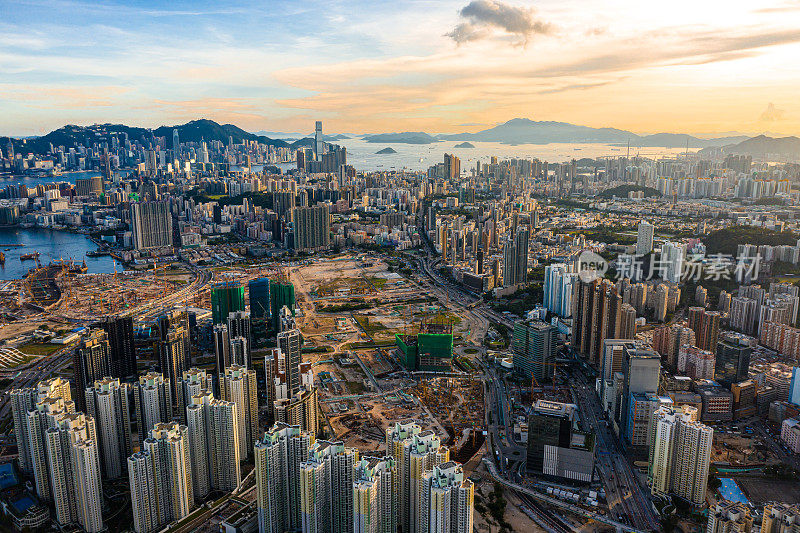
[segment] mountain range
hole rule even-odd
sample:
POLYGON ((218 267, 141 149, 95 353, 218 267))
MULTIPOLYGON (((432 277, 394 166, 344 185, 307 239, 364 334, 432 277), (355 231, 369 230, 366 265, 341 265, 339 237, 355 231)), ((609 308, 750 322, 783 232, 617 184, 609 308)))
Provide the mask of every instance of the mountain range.
POLYGON ((43 136, 23 139, 0 137, 0 146, 5 148, 10 140, 14 144, 15 152, 45 154, 50 151, 50 145, 68 148, 81 144, 88 147, 98 142, 110 142, 115 135, 119 141, 125 133, 131 141, 136 140, 145 145, 152 144, 155 137, 166 137, 167 146, 171 146, 173 130, 177 130, 181 142, 219 141, 227 145, 232 137, 234 143, 238 144, 246 140, 253 140, 261 143, 278 147, 296 148, 300 146, 313 146, 313 138, 305 138, 290 142, 248 132, 232 124, 222 124, 206 119, 199 119, 181 125, 169 126, 162 126, 154 130, 117 124, 98 124, 87 126, 67 125, 43 136))
MULTIPOLYGON (((685 134, 661 133, 650 135, 639 135, 629 131, 613 128, 595 128, 562 122, 544 121, 517 118, 475 133, 443 134, 433 135, 423 132, 405 132, 370 134, 361 137, 370 143, 430 144, 442 141, 479 142, 495 142, 507 144, 597 143, 636 147, 698 148, 707 153, 714 148, 722 148, 724 152, 762 157, 768 153, 800 159, 800 139, 796 137, 770 137, 763 135, 751 138, 747 136, 728 136, 705 139, 685 134)), ((121 140, 122 134, 127 134, 129 139, 137 140, 145 145, 154 144, 153 137, 165 137, 170 147, 173 129, 178 131, 181 142, 219 141, 227 145, 231 137, 234 143, 251 140, 270 145, 295 149, 302 146, 313 146, 313 136, 307 136, 297 140, 276 138, 280 134, 275 132, 248 132, 232 124, 222 124, 206 119, 199 119, 180 125, 160 127, 154 130, 117 124, 97 124, 89 126, 67 125, 40 137, 16 138, 0 137, 0 147, 5 148, 10 140, 18 153, 48 154, 51 145, 69 148, 78 144, 90 146, 98 142, 109 142, 114 135, 121 140)), ((326 142, 344 140, 352 137, 342 134, 324 135, 326 142)))

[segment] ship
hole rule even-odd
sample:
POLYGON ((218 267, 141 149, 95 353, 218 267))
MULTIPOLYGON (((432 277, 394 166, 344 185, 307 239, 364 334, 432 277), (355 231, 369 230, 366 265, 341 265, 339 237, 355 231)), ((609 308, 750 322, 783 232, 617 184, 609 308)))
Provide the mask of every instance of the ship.
POLYGON ((39 256, 39 252, 38 251, 30 253, 20 255, 20 261, 31 260, 37 260, 39 256))

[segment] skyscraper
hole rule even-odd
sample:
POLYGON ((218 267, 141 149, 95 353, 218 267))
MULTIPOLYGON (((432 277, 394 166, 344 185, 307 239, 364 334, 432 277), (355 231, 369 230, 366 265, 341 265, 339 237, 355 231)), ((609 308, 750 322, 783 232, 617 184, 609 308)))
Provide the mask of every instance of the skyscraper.
POLYGON ((170 212, 168 202, 138 202, 130 204, 131 226, 133 237, 134 247, 139 250, 172 246, 172 216, 170 212))
POLYGON ((737 383, 747 379, 750 362, 750 357, 755 339, 743 335, 728 333, 721 338, 717 345, 715 371, 715 380, 719 382, 726 387, 730 387, 732 383, 737 383))
POLYGON ((232 492, 241 482, 239 425, 236 403, 214 399, 211 389, 204 389, 191 396, 191 402, 187 407, 187 423, 190 448, 193 489, 195 498, 199 500, 206 497, 211 489, 232 492))
POLYGON ((546 322, 538 321, 517 321, 514 326, 512 341, 512 348, 514 372, 520 375, 526 380, 530 380, 532 375, 539 384, 551 381, 554 373, 556 334, 555 328, 546 322))
POLYGON ((191 355, 187 348, 190 346, 188 329, 182 325, 171 324, 166 333, 162 332, 162 338, 156 342, 156 349, 159 360, 161 372, 168 381, 171 387, 171 397, 173 401, 178 398, 178 393, 177 384, 184 372, 191 367, 191 355))
POLYGON ((143 470, 129 460, 129 478, 132 498, 139 501, 134 506, 134 518, 138 517, 135 509, 155 509, 158 528, 187 516, 194 505, 193 487, 191 477, 191 466, 188 433, 188 428, 175 422, 157 424, 151 430, 148 438, 144 439, 141 453, 131 457, 134 463, 138 460, 145 462, 150 461, 149 478, 145 483, 140 475, 143 470))
POLYGON ((259 531, 263 533, 278 533, 301 530, 303 524, 300 507, 301 496, 300 481, 300 466, 309 458, 309 450, 316 439, 312 433, 304 432, 298 427, 276 422, 256 443, 254 448, 257 501, 259 521, 259 531))
POLYGON ((273 280, 270 284, 270 305, 272 321, 272 329, 278 332, 278 324, 279 312, 282 307, 286 306, 294 313, 296 303, 294 286, 291 282, 285 281, 273 280))
POLYGON ((572 315, 573 284, 577 278, 577 274, 573 273, 570 265, 562 264, 553 264, 545 266, 543 294, 543 305, 552 313, 561 317, 568 317, 572 315))
POLYGON ((353 501, 354 468, 359 458, 358 449, 345 447, 342 442, 316 441, 310 447, 307 458, 300 466, 300 506, 303 531, 326 531, 332 533, 350 533, 353 529, 354 506, 353 501))
POLYGON ((258 427, 257 381, 255 371, 239 365, 231 365, 219 376, 221 396, 223 401, 236 403, 236 412, 238 427, 238 437, 240 458, 245 459, 249 457, 250 451, 257 437, 258 427))
POLYGON ((215 324, 213 327, 213 337, 215 353, 215 362, 216 374, 221 375, 227 367, 231 365, 230 350, 230 337, 227 325, 225 324, 215 324))
POLYGON ((508 287, 527 283, 529 233, 526 228, 518 228, 513 237, 509 237, 506 241, 503 249, 504 253, 503 282, 504 287, 508 287))
POLYGON ((107 377, 94 382, 93 386, 87 388, 85 392, 86 402, 86 413, 95 420, 101 453, 103 474, 107 478, 113 479, 123 476, 127 463, 127 457, 131 455, 133 451, 131 432, 131 418, 127 384, 121 384, 118 378, 107 377))
POLYGON ((291 329, 277 334, 277 345, 284 360, 282 367, 285 371, 287 376, 288 390, 289 396, 293 395, 299 391, 301 387, 300 364, 302 361, 301 343, 302 337, 299 329, 291 329))
POLYGON ((324 203, 313 207, 296 207, 291 211, 294 235, 294 247, 297 252, 313 252, 325 250, 330 247, 330 207, 324 203))
POLYGON ((473 531, 474 483, 466 478, 461 464, 451 461, 436 466, 422 474, 420 485, 420 511, 417 522, 416 533, 469 533, 473 531))
POLYGON ((236 355, 231 354, 232 363, 241 365, 250 368, 252 367, 251 352, 253 339, 250 313, 246 311, 235 311, 230 313, 227 318, 227 322, 228 332, 231 342, 238 338, 243 339, 244 343, 238 342, 239 345, 245 347, 243 351, 239 350, 236 355))
POLYGON ((95 424, 93 419, 81 413, 66 413, 52 420, 53 425, 44 430, 44 439, 53 500, 56 512, 56 521, 63 526, 78 524, 84 531, 91 533, 103 531, 102 507, 103 503, 99 454, 95 424))
POLYGON ((354 524, 353 533, 389 533, 398 531, 398 492, 396 484, 397 474, 397 464, 393 457, 367 457, 360 460, 355 466, 354 497, 354 524))
POLYGON ((701 307, 690 307, 688 310, 688 326, 695 332, 696 344, 700 349, 712 351, 716 350, 719 334, 719 326, 721 315, 718 311, 707 311, 701 307))
POLYGON ((310 388, 302 388, 296 393, 285 398, 279 398, 274 403, 274 417, 276 422, 281 422, 300 427, 303 431, 307 431, 318 437, 321 433, 321 414, 319 406, 318 391, 314 386, 310 388))
POLYGON ((169 423, 172 419, 172 390, 169 379, 164 379, 163 375, 153 372, 149 372, 139 377, 138 382, 134 383, 134 400, 137 417, 137 427, 140 443, 144 440, 157 423, 169 423))
POLYGON ((134 530, 138 533, 150 533, 156 531, 160 528, 161 523, 158 511, 158 504, 155 497, 157 489, 156 480, 154 475, 155 467, 153 463, 153 456, 147 451, 140 451, 127 458, 131 502, 134 524, 134 530))
POLYGON ((697 421, 697 409, 686 405, 680 411, 667 407, 661 407, 654 413, 650 434, 650 451, 649 476, 652 494, 674 494, 691 502, 696 505, 700 505, 705 501, 705 497, 710 461, 713 436, 713 429, 697 421))
POLYGON ((130 316, 120 316, 116 317, 108 317, 99 324, 106 332, 110 350, 110 377, 123 378, 137 375, 136 357, 133 328, 133 318, 130 316))
POLYGON ((196 395, 206 390, 213 391, 212 374, 208 373, 204 370, 194 367, 184 371, 178 382, 177 387, 177 402, 178 410, 177 415, 179 419, 185 422, 186 410, 192 403, 192 398, 196 395))
POLYGON ((73 370, 76 386, 76 402, 78 409, 86 410, 85 393, 86 387, 91 387, 96 380, 109 376, 111 372, 110 355, 110 345, 105 331, 101 329, 96 329, 91 331, 89 335, 83 338, 73 355, 73 370))
POLYGON ((685 245, 678 243, 666 242, 662 245, 660 258, 661 264, 661 275, 664 280, 675 284, 679 283, 683 274, 683 264, 685 257, 685 245))
POLYGON ((645 255, 653 250, 654 231, 655 227, 651 224, 643 220, 639 224, 637 230, 636 255, 645 255))
POLYGON ((212 289, 211 300, 212 298, 212 319, 214 324, 221 324, 226 323, 229 314, 236 311, 245 311, 245 300, 244 287, 237 283, 227 282, 215 285, 212 289))
POLYGON ((573 304, 575 311, 573 317, 573 346, 593 364, 599 364, 604 339, 617 339, 621 328, 622 300, 614 285, 608 280, 598 279, 587 282, 579 278, 574 285, 573 304))
POLYGON ((745 503, 729 501, 723 499, 718 501, 716 505, 709 509, 706 533, 750 533, 752 529, 753 523, 749 508, 745 503))
POLYGON ((765 505, 763 515, 761 529, 761 533, 795 533, 800 522, 800 505, 796 504, 791 505, 783 503, 773 503, 765 505))
POLYGON ((322 121, 316 121, 315 126, 315 161, 322 161, 322 157, 324 153, 324 145, 322 129, 322 121))
POLYGON ((422 533, 418 530, 421 515, 419 495, 422 491, 422 476, 424 472, 432 470, 434 466, 445 463, 449 460, 449 449, 442 444, 438 436, 430 430, 422 430, 414 421, 406 421, 390 426, 387 430, 387 455, 391 455, 395 460, 398 466, 399 516, 398 522, 402 530, 409 533, 422 533))

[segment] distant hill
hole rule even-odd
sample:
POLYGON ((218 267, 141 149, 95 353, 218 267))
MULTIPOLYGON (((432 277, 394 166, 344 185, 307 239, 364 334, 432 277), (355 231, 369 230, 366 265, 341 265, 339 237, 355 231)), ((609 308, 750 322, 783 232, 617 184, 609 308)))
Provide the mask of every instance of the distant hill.
MULTIPOLYGON (((163 137, 167 139, 166 145, 171 148, 173 130, 177 129, 181 142, 219 141, 227 145, 231 136, 234 143, 240 143, 244 140, 255 140, 261 143, 281 147, 290 147, 285 141, 249 133, 231 124, 221 124, 205 119, 199 119, 182 125, 162 126, 154 130, 117 124, 98 124, 87 126, 67 125, 40 137, 24 139, 12 139, 15 151, 26 153, 47 154, 50 150, 50 144, 54 147, 63 146, 67 148, 78 145, 91 146, 96 143, 110 142, 113 136, 120 140, 126 133, 131 141, 138 141, 147 146, 154 143, 154 137, 163 137)), ((9 140, 7 136, 0 139, 0 146, 5 147, 9 140)))
POLYGON ((794 246, 797 242, 798 236, 789 231, 781 232, 759 227, 734 225, 727 228, 714 231, 703 238, 707 254, 715 254, 719 253, 735 255, 737 253, 739 244, 767 245, 775 246, 782 245, 789 245, 794 246))
POLYGON ((689 148, 702 148, 712 146, 719 146, 748 139, 744 137, 726 137, 714 139, 702 139, 684 134, 661 133, 642 136, 629 131, 612 128, 596 128, 552 121, 535 121, 523 118, 515 118, 497 126, 475 133, 467 133, 439 135, 439 139, 448 140, 498 142, 509 144, 585 143, 631 144, 632 147, 665 147, 674 148, 685 147, 688 141, 689 148))
POLYGON ((723 151, 727 153, 746 155, 750 155, 754 157, 765 157, 769 155, 777 155, 796 159, 800 159, 800 138, 794 136, 778 138, 770 137, 764 135, 760 135, 734 144, 723 146, 723 151))
POLYGON ((380 150, 375 153, 380 155, 387 154, 393 154, 398 153, 394 149, 390 147, 386 147, 386 148, 380 150))
POLYGON ((454 148, 461 148, 468 149, 475 148, 475 146, 471 143, 467 141, 465 141, 455 145, 454 148))
POLYGON ((370 143, 389 143, 412 144, 432 144, 440 141, 438 139, 424 132, 404 132, 400 133, 391 133, 367 135, 362 138, 370 143))

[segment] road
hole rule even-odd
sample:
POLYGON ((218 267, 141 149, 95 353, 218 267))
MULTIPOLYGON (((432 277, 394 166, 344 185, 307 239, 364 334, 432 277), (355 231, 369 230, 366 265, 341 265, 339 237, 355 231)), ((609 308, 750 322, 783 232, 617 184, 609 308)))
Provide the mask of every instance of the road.
POLYGON ((593 388, 581 373, 572 373, 571 383, 573 392, 578 404, 580 415, 586 429, 594 432, 596 436, 596 468, 606 488, 606 498, 611 514, 616 517, 626 517, 635 528, 643 530, 658 530, 659 523, 654 511, 649 494, 642 486, 628 461, 623 454, 618 439, 612 432, 605 420, 601 420, 602 413, 599 400, 593 388))

